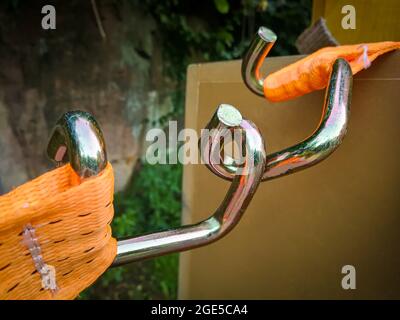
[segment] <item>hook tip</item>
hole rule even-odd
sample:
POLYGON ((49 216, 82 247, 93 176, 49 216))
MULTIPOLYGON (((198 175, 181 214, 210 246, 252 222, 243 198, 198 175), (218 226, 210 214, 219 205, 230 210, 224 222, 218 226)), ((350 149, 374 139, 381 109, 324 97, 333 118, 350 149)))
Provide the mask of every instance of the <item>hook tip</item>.
POLYGON ((71 111, 63 114, 54 127, 47 146, 47 156, 58 165, 69 162, 76 173, 82 178, 87 178, 98 174, 107 166, 107 156, 104 139, 100 128, 96 120, 90 113, 81 111, 71 111))
POLYGON ((234 106, 227 104, 222 104, 218 106, 217 114, 219 121, 229 127, 235 127, 240 125, 242 121, 242 116, 240 112, 234 106))
POLYGON ((274 42, 277 40, 277 35, 271 30, 263 26, 262 26, 258 29, 257 33, 260 38, 267 43, 274 42))

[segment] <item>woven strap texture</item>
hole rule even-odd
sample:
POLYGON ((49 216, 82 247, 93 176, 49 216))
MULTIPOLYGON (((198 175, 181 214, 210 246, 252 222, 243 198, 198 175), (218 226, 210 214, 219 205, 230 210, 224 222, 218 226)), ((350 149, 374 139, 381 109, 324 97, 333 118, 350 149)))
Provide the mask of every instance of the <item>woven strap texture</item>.
POLYGON ((308 56, 267 76, 264 82, 264 94, 267 99, 271 101, 282 101, 292 99, 303 95, 313 91, 322 89, 326 87, 328 83, 330 74, 334 61, 339 58, 343 58, 348 61, 354 74, 368 67, 371 62, 384 53, 400 48, 400 42, 388 42, 383 42, 340 46, 323 48, 308 56))
POLYGON ((81 181, 69 164, 51 171, 27 183, 0 197, 0 299, 72 299, 91 284, 110 266, 116 255, 116 240, 112 238, 110 224, 113 217, 113 194, 114 182, 112 166, 108 164, 105 170, 97 176, 81 181), (50 290, 42 284, 43 278, 40 267, 44 264, 55 271, 56 290, 50 290), (34 238, 31 242, 40 246, 40 250, 31 250, 26 240, 27 227, 34 231, 34 238))

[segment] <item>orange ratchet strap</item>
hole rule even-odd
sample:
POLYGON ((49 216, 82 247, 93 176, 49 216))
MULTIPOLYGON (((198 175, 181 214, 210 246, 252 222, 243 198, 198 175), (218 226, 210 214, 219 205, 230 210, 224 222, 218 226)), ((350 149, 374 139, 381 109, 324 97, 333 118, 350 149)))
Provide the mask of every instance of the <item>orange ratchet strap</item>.
MULTIPOLYGON (((366 68, 379 56, 385 53, 396 49, 400 49, 400 42, 388 42, 383 42, 340 46, 323 48, 308 56, 273 73, 266 77, 263 84, 264 88, 264 94, 267 99, 274 102, 283 101, 295 98, 316 90, 324 89, 327 86, 333 63, 337 58, 343 58, 348 61, 354 74, 366 68)), ((260 67, 264 59, 262 59, 258 67, 260 67)))
POLYGON ((48 172, 0 197, 0 299, 73 299, 83 290, 93 283, 112 263, 116 255, 116 240, 112 238, 110 224, 113 217, 113 200, 114 182, 112 166, 108 163, 107 167, 99 174, 82 182, 69 164, 48 172))

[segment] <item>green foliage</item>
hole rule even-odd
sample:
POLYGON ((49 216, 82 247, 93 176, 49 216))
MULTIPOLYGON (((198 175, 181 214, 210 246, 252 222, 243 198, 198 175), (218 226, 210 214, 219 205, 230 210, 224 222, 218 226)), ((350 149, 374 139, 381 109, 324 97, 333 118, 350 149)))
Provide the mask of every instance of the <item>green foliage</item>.
MULTIPOLYGON (((116 194, 114 202, 115 214, 112 225, 113 235, 119 238, 129 236, 142 234, 148 232, 172 227, 176 227, 180 224, 181 202, 181 189, 182 169, 181 165, 158 165, 140 164, 140 168, 136 169, 129 187, 123 192, 116 194)), ((110 298, 115 299, 176 299, 177 287, 178 258, 176 254, 108 270, 95 284, 80 295, 80 299, 110 298)))
POLYGON ((166 65, 165 67, 166 75, 183 87, 185 80, 185 72, 188 64, 195 62, 236 59, 240 58, 259 26, 264 25, 275 31, 278 35, 278 40, 270 55, 284 55, 297 53, 294 43, 298 35, 310 24, 311 0, 300 0, 296 1, 282 0, 244 0, 240 1, 224 0, 189 1, 179 0, 130 0, 137 4, 141 3, 158 23, 166 65))
POLYGON ((216 8, 220 13, 224 14, 228 13, 229 9, 229 2, 226 0, 214 0, 214 3, 216 8))

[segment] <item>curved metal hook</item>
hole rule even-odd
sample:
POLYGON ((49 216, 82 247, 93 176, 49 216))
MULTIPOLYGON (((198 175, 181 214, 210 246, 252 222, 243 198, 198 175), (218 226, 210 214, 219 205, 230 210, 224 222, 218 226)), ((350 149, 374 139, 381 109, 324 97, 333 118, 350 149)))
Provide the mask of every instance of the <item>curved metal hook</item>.
MULTIPOLYGON (((240 173, 235 176, 227 193, 221 204, 214 214, 202 222, 195 224, 118 241, 117 255, 112 266, 116 266, 169 253, 187 250, 208 244, 221 238, 236 226, 247 207, 261 181, 266 162, 266 157, 263 138, 253 123, 242 118, 239 112, 232 106, 224 105, 219 107, 210 122, 209 128, 217 128, 222 124, 228 128, 238 128, 244 132, 241 142, 246 145, 246 160, 240 173)), ((50 158, 54 159, 58 162, 64 162, 66 151, 59 151, 61 147, 66 147, 70 158, 74 160, 76 168, 85 173, 85 177, 96 175, 91 162, 87 160, 88 156, 84 149, 86 147, 91 148, 88 144, 93 140, 96 146, 95 151, 99 147, 103 148, 101 154, 105 154, 104 144, 98 144, 102 139, 102 134, 94 118, 84 112, 73 112, 65 115, 60 119, 49 143, 48 150, 50 158), (76 129, 82 125, 84 130, 76 129), (64 156, 57 156, 58 152, 64 156), (96 136, 95 140, 92 136, 96 136)), ((90 152, 91 159, 96 161, 95 169, 104 168, 106 164, 106 157, 96 157, 90 152)), ((212 145, 217 141, 213 140, 212 145)))
POLYGON ((243 58, 241 71, 243 80, 246 85, 251 91, 260 96, 264 96, 264 77, 261 76, 260 69, 264 60, 275 43, 277 39, 276 34, 271 30, 265 27, 260 27, 251 42, 249 47, 246 52, 243 58))
MULTIPOLYGON (((332 154, 341 143, 345 136, 350 113, 351 96, 352 88, 352 73, 351 68, 347 61, 343 59, 337 59, 332 68, 328 86, 326 90, 322 116, 319 125, 312 135, 298 144, 278 152, 267 155, 267 161, 266 170, 263 176, 263 180, 269 180, 302 170, 320 162, 332 154)), ((236 165, 234 160, 226 157, 228 161, 216 163, 210 163, 206 164, 209 169, 217 175, 228 180, 232 180, 238 166, 236 165)))
POLYGON ((71 166, 80 178, 87 178, 91 176, 96 175, 102 171, 107 166, 107 157, 103 135, 96 121, 91 114, 81 111, 72 111, 64 114, 57 122, 51 134, 47 149, 47 156, 58 165, 70 162, 71 166))
MULTIPOLYGON (((246 160, 242 171, 234 177, 231 185, 223 201, 214 214, 202 222, 169 230, 120 241, 118 243, 117 256, 113 264, 115 266, 152 257, 163 255, 168 253, 184 251, 205 245, 213 242, 221 238, 231 231, 238 223, 251 200, 261 180, 265 167, 266 157, 263 138, 253 123, 246 120, 242 120, 240 114, 234 107, 226 105, 220 106, 210 122, 208 128, 217 128, 222 124, 228 128, 239 128, 245 132, 242 142, 246 144, 246 160)), ((215 144, 215 140, 210 144, 215 144)))

